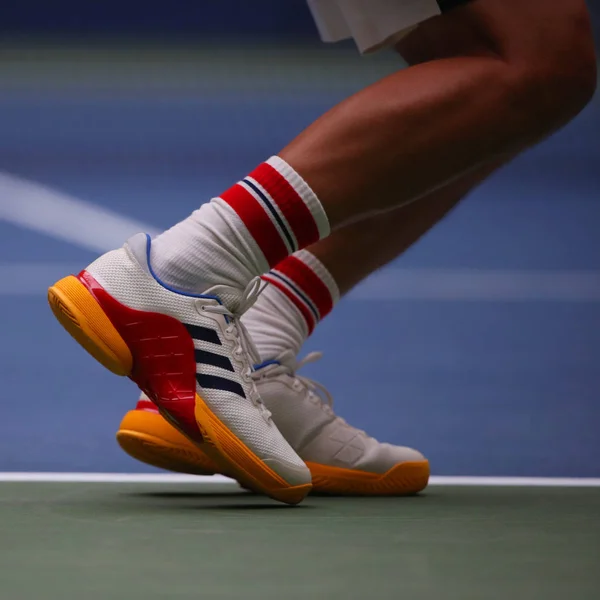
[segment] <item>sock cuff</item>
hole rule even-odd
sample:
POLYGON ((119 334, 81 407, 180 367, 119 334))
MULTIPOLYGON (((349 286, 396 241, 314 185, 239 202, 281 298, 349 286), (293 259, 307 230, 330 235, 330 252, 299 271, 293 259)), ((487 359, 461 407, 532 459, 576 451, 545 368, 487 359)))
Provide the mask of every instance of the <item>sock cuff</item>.
MULTIPOLYGON (((287 180, 294 190, 302 199, 312 215, 318 230, 318 239, 322 239, 330 234, 330 224, 324 209, 320 201, 315 193, 306 181, 284 160, 278 156, 273 156, 265 162, 287 180)), ((300 248, 304 246, 309 244, 300 244, 300 248)))
POLYGON ((330 232, 329 222, 322 205, 310 187, 294 169, 279 157, 272 157, 267 161, 262 163, 246 177, 220 195, 214 202, 224 202, 237 214, 243 227, 235 230, 249 243, 253 239, 271 268, 287 256, 318 241, 330 232))
POLYGON ((314 271, 319 278, 325 285, 330 293, 333 305, 337 304, 340 298, 340 293, 339 288, 333 276, 323 263, 313 254, 309 250, 304 249, 297 252, 293 255, 314 271))
POLYGON ((317 323, 332 311, 334 305, 339 299, 339 291, 332 276, 318 259, 308 251, 300 251, 283 260, 274 268, 261 277, 272 285, 281 293, 290 300, 305 320, 309 334, 313 331, 317 323))

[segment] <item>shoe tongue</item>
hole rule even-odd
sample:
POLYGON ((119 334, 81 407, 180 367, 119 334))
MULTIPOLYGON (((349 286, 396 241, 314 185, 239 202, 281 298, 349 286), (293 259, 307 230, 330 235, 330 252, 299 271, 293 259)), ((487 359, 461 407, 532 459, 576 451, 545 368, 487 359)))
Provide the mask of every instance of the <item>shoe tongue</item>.
POLYGON ((204 291, 203 295, 216 296, 224 306, 232 312, 236 312, 239 308, 242 302, 243 296, 243 290, 233 287, 225 285, 216 285, 204 291))
POLYGON ((276 358, 277 362, 287 367, 292 371, 295 372, 297 361, 295 354, 291 350, 287 350, 279 354, 276 358))
POLYGON ((291 351, 284 351, 278 355, 271 357, 262 357, 262 362, 254 367, 258 370, 266 369, 273 365, 282 365, 289 368, 291 373, 293 373, 295 368, 296 363, 295 354, 291 351))

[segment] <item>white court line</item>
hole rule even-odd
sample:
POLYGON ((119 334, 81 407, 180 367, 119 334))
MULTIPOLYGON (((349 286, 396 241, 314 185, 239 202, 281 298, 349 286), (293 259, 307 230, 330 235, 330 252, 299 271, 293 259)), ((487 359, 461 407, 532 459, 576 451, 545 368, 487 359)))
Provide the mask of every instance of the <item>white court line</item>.
POLYGON ((181 474, 155 473, 92 473, 48 472, 0 472, 0 482, 49 482, 90 483, 183 483, 206 483, 215 484, 233 482, 231 478, 220 475, 208 476, 198 476, 181 474))
POLYGON ((600 487, 600 478, 555 478, 533 477, 496 477, 474 476, 432 476, 430 479, 430 484, 440 486, 477 486, 512 487, 600 487))
MULTIPOLYGON (((0 482, 36 482, 59 483, 146 483, 169 484, 213 484, 232 483, 232 479, 220 475, 210 476, 198 476, 178 474, 133 474, 111 473, 64 473, 42 472, 0 472, 0 482)), ((600 487, 600 478, 552 478, 530 477, 507 477, 431 476, 429 485, 436 486, 483 486, 506 487, 600 487)))
MULTIPOLYGON (((453 269, 408 269, 388 268, 373 275, 348 295, 349 300, 437 301, 566 302, 600 302, 600 271, 453 269)), ((0 172, 0 219, 95 252, 102 252, 119 247, 132 234, 143 231, 155 236, 158 232, 154 228, 101 207, 59 192, 42 185, 0 172)), ((0 266, 0 295, 31 295, 46 294, 48 285, 68 273, 78 271, 86 265, 67 265, 59 263, 29 263, 21 264, 12 262, 0 266)))
POLYGON ((430 268, 418 269, 388 268, 374 274, 349 294, 349 299, 358 300, 394 300, 475 301, 516 301, 600 302, 600 271, 479 269, 467 268, 434 269, 430 268))
MULTIPOLYGON (((555 271, 544 272, 530 271, 502 271, 469 269, 398 269, 392 267, 370 278, 353 291, 347 298, 352 301, 407 301, 462 302, 466 301, 491 302, 565 302, 588 303, 600 302, 600 272, 591 271, 587 272, 555 271)), ((0 295, 23 296, 46 294, 48 286, 68 273, 79 272, 86 264, 64 263, 15 263, 0 264, 0 295)))
POLYGON ((123 242, 135 233, 145 232, 156 236, 157 231, 147 225, 125 217, 101 207, 53 190, 48 187, 4 173, 0 173, 0 219, 25 228, 32 230, 95 252, 104 252, 122 246, 123 242))
POLYGON ((58 280, 71 273, 78 273, 86 266, 85 262, 79 263, 56 263, 20 263, 0 264, 0 296, 29 296, 46 295, 48 287, 58 280))

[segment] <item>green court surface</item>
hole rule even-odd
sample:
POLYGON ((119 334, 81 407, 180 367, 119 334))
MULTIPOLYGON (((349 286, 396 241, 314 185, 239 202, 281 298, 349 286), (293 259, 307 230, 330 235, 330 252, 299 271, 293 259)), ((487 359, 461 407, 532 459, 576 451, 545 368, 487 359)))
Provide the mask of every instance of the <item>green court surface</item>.
POLYGON ((300 507, 287 507, 238 490, 234 484, 64 483, 7 483, 0 483, 0 597, 9 600, 248 598, 267 599, 441 599, 598 600, 600 596, 600 488, 434 487, 420 497, 371 499, 311 497, 300 507))

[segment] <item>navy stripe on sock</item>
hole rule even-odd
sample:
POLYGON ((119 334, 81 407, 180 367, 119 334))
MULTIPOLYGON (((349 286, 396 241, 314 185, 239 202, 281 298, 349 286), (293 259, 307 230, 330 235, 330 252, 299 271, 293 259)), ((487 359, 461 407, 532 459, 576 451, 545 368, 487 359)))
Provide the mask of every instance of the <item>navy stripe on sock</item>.
POLYGON ((215 366, 229 371, 234 372, 234 368, 230 360, 225 356, 224 356, 203 350, 195 349, 195 357, 196 363, 215 366))
POLYGON ((290 247, 292 251, 296 251, 298 249, 295 245, 293 238, 287 229, 285 224, 265 194, 255 185, 250 181, 247 178, 242 181, 247 185, 260 197, 267 207, 279 225, 281 229, 289 243, 290 247))
POLYGON ((193 339, 204 341, 216 344, 221 346, 221 342, 216 331, 205 327, 194 325, 184 324, 184 325, 190 334, 193 339))
POLYGON ((196 379, 200 387, 207 389, 214 389, 232 392, 244 398, 246 397, 242 386, 238 383, 222 377, 212 375, 200 374, 196 374, 196 379))
POLYGON ((268 275, 276 278, 293 290, 306 304, 315 317, 316 323, 318 323, 320 319, 318 311, 310 299, 297 287, 289 280, 285 278, 280 276, 275 270, 268 271, 268 275))

